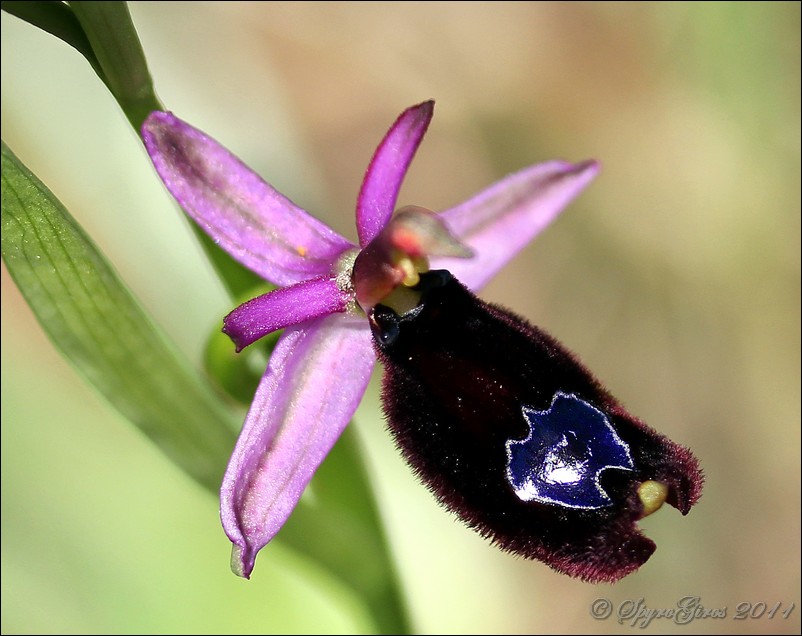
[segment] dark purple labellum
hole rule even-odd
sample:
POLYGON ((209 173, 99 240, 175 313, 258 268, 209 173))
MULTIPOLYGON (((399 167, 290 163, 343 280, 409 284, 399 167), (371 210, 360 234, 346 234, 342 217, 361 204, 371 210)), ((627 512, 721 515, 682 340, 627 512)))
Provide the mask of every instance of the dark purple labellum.
POLYGON ((700 496, 703 476, 691 451, 670 441, 627 413, 571 353, 547 334, 512 313, 478 299, 445 270, 424 273, 417 288, 421 295, 418 306, 400 316, 387 306, 377 305, 369 314, 376 348, 385 368, 382 398, 390 429, 408 462, 441 502, 471 526, 506 550, 543 561, 558 571, 590 581, 614 581, 637 569, 655 551, 655 544, 639 532, 635 524, 645 513, 638 490, 643 482, 656 481, 668 488, 666 501, 686 514, 700 496))

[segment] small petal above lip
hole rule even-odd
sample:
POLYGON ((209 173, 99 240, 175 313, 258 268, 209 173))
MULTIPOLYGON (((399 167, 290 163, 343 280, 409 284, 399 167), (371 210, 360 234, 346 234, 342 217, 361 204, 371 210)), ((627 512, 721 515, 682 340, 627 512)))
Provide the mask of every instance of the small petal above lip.
POLYGON ((304 322, 321 316, 345 311, 351 295, 340 290, 332 277, 312 279, 287 287, 274 290, 253 299, 239 306, 227 315, 224 321, 223 332, 231 338, 239 351, 266 335, 279 329, 304 322))
POLYGON ((408 168, 433 116, 434 102, 430 100, 409 108, 401 114, 385 136, 375 152, 364 178, 357 201, 357 228, 360 246, 365 247, 388 222, 394 210, 401 185, 408 168))
POLYGON ((599 165, 592 160, 576 164, 560 161, 553 161, 535 165, 504 178, 465 202, 440 214, 450 231, 475 251, 475 257, 470 259, 432 259, 432 266, 447 268, 467 286, 475 291, 482 287, 557 216, 567 204, 571 202, 598 173, 599 165))
POLYGON ((306 279, 329 274, 331 265, 341 253, 352 246, 350 242, 310 215, 274 189, 232 154, 214 140, 170 113, 154 111, 141 127, 146 148, 163 182, 185 211, 232 256, 267 280, 279 285, 290 285, 306 279))
POLYGON ((235 545, 232 567, 239 576, 249 577, 258 551, 268 543, 284 524, 316 470, 341 434, 357 407, 365 391, 375 359, 370 332, 365 320, 341 313, 287 329, 273 352, 266 372, 257 391, 227 469, 221 489, 221 517, 225 531, 235 545))

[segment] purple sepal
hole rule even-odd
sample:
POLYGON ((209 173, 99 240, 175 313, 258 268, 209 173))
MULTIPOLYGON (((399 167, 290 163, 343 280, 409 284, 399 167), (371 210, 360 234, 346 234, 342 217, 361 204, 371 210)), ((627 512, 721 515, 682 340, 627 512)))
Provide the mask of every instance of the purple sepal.
POLYGON ((535 165, 504 178, 462 204, 444 211, 441 215, 449 230, 463 243, 473 249, 475 256, 470 259, 432 259, 432 267, 448 269, 457 279, 474 291, 481 288, 536 236, 557 217, 564 207, 576 197, 598 173, 600 167, 594 160, 576 164, 560 161, 552 161, 535 165))
POLYGON ((332 265, 343 251, 354 246, 347 240, 297 206, 273 188, 216 141, 168 112, 155 111, 143 122, 142 133, 146 148, 161 179, 181 206, 211 238, 236 259, 267 280, 278 285, 290 285, 311 278, 328 275, 332 265))
POLYGON ((370 333, 365 320, 345 314, 336 314, 286 329, 272 354, 266 371, 258 388, 227 469, 221 489, 221 517, 225 531, 235 546, 232 567, 238 575, 249 578, 257 552, 268 543, 284 524, 316 470, 341 434, 357 407, 366 388, 375 360, 370 333))

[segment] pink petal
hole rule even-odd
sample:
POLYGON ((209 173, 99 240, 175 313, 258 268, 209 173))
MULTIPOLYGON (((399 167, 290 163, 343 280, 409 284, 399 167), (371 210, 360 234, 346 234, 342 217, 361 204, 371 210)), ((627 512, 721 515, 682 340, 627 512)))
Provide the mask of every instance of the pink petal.
POLYGON ((345 311, 351 295, 339 289, 333 278, 317 278, 263 294, 241 305, 228 314, 224 320, 223 332, 231 338, 239 351, 271 332, 315 318, 333 313, 345 311))
POLYGON ((357 202, 357 227, 360 245, 364 247, 376 236, 389 220, 394 210, 401 185, 408 168, 433 116, 434 101, 429 101, 409 108, 402 113, 387 133, 375 152, 364 178, 357 202))
POLYGON ((330 273, 332 265, 343 251, 351 247, 351 243, 311 216, 274 189, 217 142, 170 113, 157 111, 150 114, 141 128, 146 148, 162 180, 184 210, 224 249, 236 259, 264 278, 278 285, 287 285, 330 273))
POLYGON ((464 284, 475 291, 483 286, 556 217, 569 202, 580 193, 599 171, 599 166, 594 160, 576 164, 559 161, 553 161, 532 166, 503 179, 467 201, 442 213, 442 217, 448 227, 460 241, 473 249, 476 255, 469 259, 432 259, 432 266, 448 269, 464 284))
POLYGON ((225 531, 234 544, 232 567, 237 574, 248 578, 259 550, 267 544, 284 524, 316 470, 328 453, 354 413, 365 391, 375 359, 370 332, 366 319, 338 314, 318 319, 311 323, 287 329, 273 352, 266 372, 259 386, 227 469, 221 490, 221 517, 225 531))

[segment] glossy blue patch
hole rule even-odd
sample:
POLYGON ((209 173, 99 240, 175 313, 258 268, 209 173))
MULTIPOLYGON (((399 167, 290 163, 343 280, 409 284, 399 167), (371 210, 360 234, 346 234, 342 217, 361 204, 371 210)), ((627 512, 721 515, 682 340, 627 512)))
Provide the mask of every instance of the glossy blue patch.
POLYGON ((595 509, 608 506, 613 502, 600 486, 599 479, 601 472, 609 468, 633 470, 634 466, 628 446, 615 432, 604 413, 575 395, 558 392, 547 410, 537 411, 523 404, 522 412, 530 427, 530 434, 524 440, 510 440, 506 443, 508 459, 506 473, 507 479, 520 499, 583 509, 595 509))

